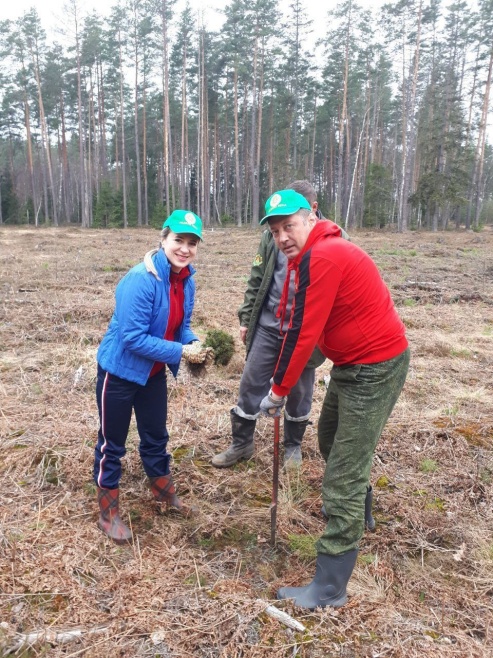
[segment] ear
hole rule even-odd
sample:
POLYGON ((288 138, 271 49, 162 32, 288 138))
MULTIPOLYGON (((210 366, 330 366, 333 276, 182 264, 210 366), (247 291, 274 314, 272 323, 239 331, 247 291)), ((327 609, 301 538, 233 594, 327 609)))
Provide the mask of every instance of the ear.
POLYGON ((316 215, 318 208, 318 201, 316 201, 312 204, 311 208, 312 212, 316 215))

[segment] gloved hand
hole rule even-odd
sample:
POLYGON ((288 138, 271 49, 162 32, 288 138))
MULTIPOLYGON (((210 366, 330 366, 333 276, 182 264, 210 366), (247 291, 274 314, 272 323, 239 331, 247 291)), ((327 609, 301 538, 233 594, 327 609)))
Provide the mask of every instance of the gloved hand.
POLYGON ((207 363, 212 361, 214 357, 214 350, 210 347, 204 347, 200 341, 195 341, 182 347, 182 357, 190 363, 197 364, 207 363))
POLYGON ((263 415, 270 417, 275 417, 280 416, 280 412, 286 401, 286 397, 281 397, 275 394, 270 390, 268 395, 264 397, 260 404, 260 409, 263 415))

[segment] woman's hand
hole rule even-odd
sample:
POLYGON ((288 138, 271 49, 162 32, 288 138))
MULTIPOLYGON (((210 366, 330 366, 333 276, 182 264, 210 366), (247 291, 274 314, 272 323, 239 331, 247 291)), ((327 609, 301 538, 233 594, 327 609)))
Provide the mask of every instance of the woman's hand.
POLYGON ((204 347, 200 341, 195 341, 182 347, 182 357, 190 363, 196 364, 200 364, 208 361, 212 361, 214 357, 214 350, 210 347, 204 347))

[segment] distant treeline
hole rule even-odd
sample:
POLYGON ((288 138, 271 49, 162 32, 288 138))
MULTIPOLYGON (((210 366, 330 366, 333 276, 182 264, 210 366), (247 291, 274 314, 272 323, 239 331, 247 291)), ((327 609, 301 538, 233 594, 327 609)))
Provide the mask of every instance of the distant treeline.
POLYGON ((316 187, 322 212, 348 228, 394 226, 399 230, 421 227, 437 230, 453 227, 477 228, 493 220, 493 158, 487 130, 493 60, 493 3, 480 0, 478 6, 459 1, 444 7, 440 1, 404 0, 386 5, 376 15, 350 1, 319 17, 326 26, 325 38, 315 43, 302 1, 293 0, 285 17, 275 0, 231 0, 224 8, 224 25, 216 32, 201 24, 188 5, 178 14, 174 0, 124 0, 114 5, 109 16, 83 15, 81 0, 70 0, 58 32, 60 43, 48 39, 34 8, 17 20, 0 22, 1 71, 0 76, 0 223, 58 224, 75 223, 84 226, 158 225, 176 207, 192 209, 208 224, 258 224, 265 198, 294 179, 309 179, 316 187))

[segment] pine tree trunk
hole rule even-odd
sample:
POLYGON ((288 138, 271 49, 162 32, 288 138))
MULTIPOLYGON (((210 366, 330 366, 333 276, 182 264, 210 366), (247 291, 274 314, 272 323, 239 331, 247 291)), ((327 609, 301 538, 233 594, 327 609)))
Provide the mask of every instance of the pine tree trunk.
POLYGON ((475 205, 474 226, 476 229, 479 225, 479 220, 481 209, 481 205, 480 201, 482 196, 481 192, 483 185, 483 173, 485 149, 486 141, 487 123, 493 64, 493 48, 490 48, 490 55, 487 78, 484 96, 482 113, 478 137, 478 146, 476 154, 476 160, 475 173, 477 170, 475 185, 475 197, 474 201, 475 205))
POLYGON ((181 149, 180 172, 180 204, 181 208, 185 208, 185 195, 186 187, 189 187, 188 182, 188 168, 186 144, 187 142, 186 136, 187 128, 187 104, 186 81, 187 57, 187 44, 185 39, 183 48, 182 63, 182 101, 181 124, 181 149))
POLYGON ((162 33, 162 78, 163 100, 163 148, 164 170, 164 183, 166 203, 166 214, 168 218, 171 213, 170 192, 170 179, 169 136, 168 126, 169 124, 168 118, 169 114, 169 94, 168 61, 167 52, 168 48, 167 39, 167 22, 166 18, 167 0, 162 0, 162 11, 161 15, 162 33))
POLYGON ((61 187, 62 191, 63 206, 65 214, 65 220, 69 222, 71 215, 71 210, 69 204, 68 192, 70 180, 69 166, 66 137, 65 112, 62 92, 60 95, 60 106, 61 128, 61 158, 62 162, 61 171, 61 179, 62 183, 61 187))
POLYGON ((26 134, 26 140, 27 156, 32 198, 34 214, 37 218, 37 204, 38 204, 35 184, 33 159, 31 130, 30 123, 30 113, 26 92, 24 98, 24 111, 26 134))
POLYGON ((313 122, 312 136, 311 141, 311 147, 308 166, 308 181, 313 182, 314 171, 315 151, 316 141, 317 119, 317 98, 315 95, 314 99, 313 122))
POLYGON ((257 140, 256 167, 255 188, 253 194, 253 214, 252 225, 257 226, 259 222, 260 212, 260 177, 261 155, 262 122, 263 110, 263 98, 264 76, 264 48, 262 48, 261 71, 258 96, 258 117, 257 140))
POLYGON ((252 198, 251 216, 252 225, 258 223, 258 209, 259 202, 258 197, 258 186, 256 178, 256 157, 255 153, 256 139, 256 107, 257 71, 258 49, 258 25, 257 25, 254 45, 253 58, 252 93, 251 122, 250 149, 249 159, 250 179, 250 183, 252 198), (255 215, 255 206, 257 210, 255 215))
MULTIPOLYGON (((402 156, 402 171, 401 192, 400 196, 398 229, 401 233, 407 231, 409 219, 409 206, 408 199, 411 186, 411 179, 413 168, 413 157, 416 141, 416 134, 414 117, 417 85, 420 61, 421 36, 422 18, 422 0, 420 0, 417 21, 417 30, 414 59, 412 82, 407 107, 403 113, 403 133, 402 156), (408 128, 409 123, 409 138, 407 134, 408 128)), ((404 100, 408 94, 403 93, 404 100)), ((404 93, 404 77, 403 79, 403 91, 404 93)))
POLYGON ((78 106, 79 151, 79 177, 80 197, 79 202, 81 210, 81 223, 82 227, 89 228, 89 206, 88 202, 87 189, 85 165, 85 137, 83 119, 82 96, 82 77, 81 72, 80 49, 79 37, 78 16, 77 3, 73 4, 75 27, 76 55, 77 69, 77 84, 78 106))
POLYGON ((134 37, 135 41, 134 48, 134 125, 135 147, 137 195, 137 225, 142 227, 142 200, 141 177, 140 148, 139 123, 138 85, 139 75, 139 68, 138 51, 139 37, 137 28, 138 20, 136 7, 135 5, 134 16, 134 37))
POLYGON ((146 91, 146 62, 144 54, 143 71, 143 89, 142 112, 142 167, 143 189, 143 221, 145 226, 148 226, 149 222, 148 193, 147 161, 147 116, 146 98, 147 100, 146 91))
MULTIPOLYGON (((349 40, 351 21, 352 2, 350 1, 348 15, 348 21, 346 31, 345 56, 344 67, 343 92, 342 104, 340 110, 339 135, 339 141, 337 171, 337 183, 335 213, 335 223, 342 221, 343 201, 343 178, 344 170, 343 163, 345 152, 345 125, 347 121, 347 101, 348 85, 349 63, 349 40)), ((346 214, 345 228, 347 229, 348 216, 346 214)))
POLYGON ((238 105, 238 65, 235 61, 234 78, 234 120, 235 142, 235 180, 236 202, 235 212, 237 225, 241 227, 242 221, 242 190, 240 172, 239 134, 238 105))
POLYGON ((126 160, 125 137, 124 108, 124 96, 123 91, 124 83, 123 62, 122 53, 121 30, 118 31, 119 54, 120 104, 121 141, 121 152, 122 174, 122 185, 123 207, 123 227, 128 228, 127 194, 126 185, 126 160))

